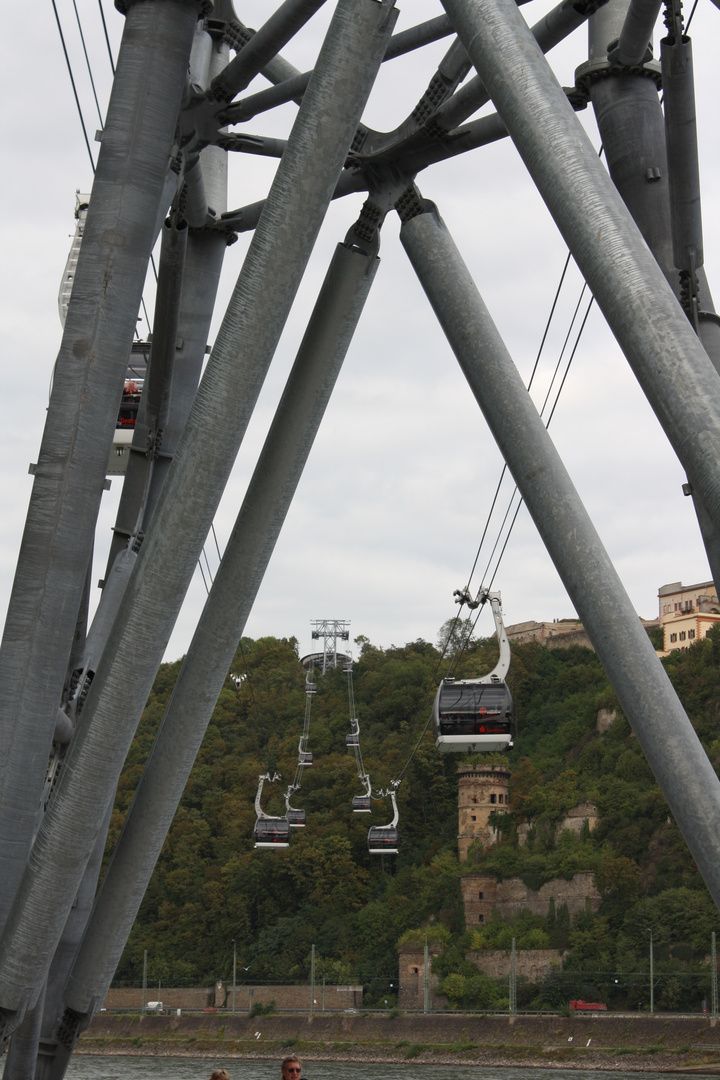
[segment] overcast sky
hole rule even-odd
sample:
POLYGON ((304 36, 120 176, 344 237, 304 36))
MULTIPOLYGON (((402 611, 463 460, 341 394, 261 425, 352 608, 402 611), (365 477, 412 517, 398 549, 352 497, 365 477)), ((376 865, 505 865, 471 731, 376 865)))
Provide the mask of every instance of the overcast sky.
MULTIPOLYGON (((312 650, 310 622, 327 618, 349 620, 352 637, 363 634, 382 647, 422 638, 435 641, 440 625, 455 612, 452 591, 466 584, 500 474, 501 457, 399 244, 399 222, 393 214, 383 228, 380 267, 364 314, 245 633, 297 637, 303 652, 312 650)), ((4 478, 4 511, 0 520, 0 611, 6 608, 31 488, 28 465, 37 459, 51 375, 61 336, 56 298, 74 227, 75 189, 90 190, 91 169, 51 3, 43 3, 35 14, 31 30, 8 23, 0 41, 4 151, 0 206, 3 246, 0 335, 7 380, 4 422, 0 429, 4 478)), ((709 579, 709 570, 679 464, 597 309, 592 310, 549 430, 641 617, 656 615, 658 586, 678 579, 688 584, 709 579)), ((422 193, 437 203, 524 378, 530 375, 567 252, 512 145, 507 140, 429 170, 417 179, 422 193)), ((221 549, 228 536, 333 248, 356 218, 363 199, 358 195, 332 205, 215 522, 221 549)), ((522 509, 493 586, 502 591, 506 622, 573 617, 573 608, 528 514, 522 509)), ((719 243, 715 41, 720 30, 720 13, 709 0, 700 0, 693 24, 700 138, 706 271, 715 290, 719 243)), ((373 129, 391 130, 412 110, 449 44, 446 39, 417 55, 384 65, 364 118, 373 129)), ((568 274, 532 396, 542 402, 580 295, 581 282, 575 269, 568 274)), ((100 126, 71 0, 56 0, 90 139, 100 126)), ((77 0, 102 114, 112 77, 96 0, 77 0)), ((264 196, 276 163, 236 154, 231 161, 230 207, 264 196)), ((185 652, 204 597, 203 581, 197 573, 167 653, 169 660, 185 652)), ((312 66, 332 4, 283 53, 302 71, 312 66)), ((550 57, 561 84, 570 85, 587 52, 583 29, 550 57)), ((96 580, 101 577, 121 483, 116 478, 104 499, 98 530, 96 580)), ((214 334, 250 240, 246 235, 227 251, 214 334)), ((258 134, 287 134, 297 107, 292 105, 237 129, 258 134)), ((397 30, 441 13, 439 0, 403 0, 397 30)), ((265 0, 235 1, 238 16, 256 27, 273 7, 265 0)), ((107 0, 103 1, 113 53, 117 53, 123 20, 107 0)), ((536 0, 521 9, 532 24, 552 5, 536 0)), ((600 141, 589 109, 581 117, 596 147, 600 141)), ((476 589, 492 548, 485 547, 473 585, 476 589)), ((500 499, 503 514, 513 486, 507 478, 500 499)), ((494 542, 500 522, 494 520, 488 533, 494 542)), ((479 631, 492 633, 490 613, 479 631)), ((213 570, 218 558, 211 546, 207 552, 213 570)))

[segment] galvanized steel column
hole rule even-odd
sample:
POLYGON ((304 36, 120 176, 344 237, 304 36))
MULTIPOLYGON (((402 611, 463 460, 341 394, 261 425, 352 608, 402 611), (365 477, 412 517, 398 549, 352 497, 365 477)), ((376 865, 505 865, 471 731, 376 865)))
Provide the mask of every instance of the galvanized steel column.
POLYGON ((416 215, 401 228, 401 240, 565 586, 716 904, 720 906, 720 783, 690 723, 532 401, 450 235, 435 212, 416 215))
POLYGON ((118 408, 170 154, 199 4, 188 0, 159 0, 129 7, 72 294, 55 371, 49 408, 0 652, 0 860, 0 928, 4 923, 28 855, 89 560, 118 408))
POLYGON ((665 431, 715 524, 720 527, 720 397, 716 373, 608 176, 513 0, 442 0, 525 163, 665 431))
MULTIPOLYGON (((657 0, 640 0, 629 7, 621 0, 610 0, 609 4, 594 15, 589 24, 589 61, 579 69, 578 75, 588 86, 611 177, 675 294, 680 297, 680 274, 674 259, 668 160, 664 121, 652 70, 642 66, 652 31, 651 16, 657 13, 657 0), (608 63, 608 47, 616 37, 619 63, 608 63), (623 64, 634 64, 631 71, 623 64)), ((713 579, 720 580, 720 533, 705 508, 697 491, 693 490, 692 496, 713 579)), ((717 371, 720 367, 720 343, 715 319, 699 319, 699 337, 717 371)), ((715 311, 704 273, 699 270, 702 275, 701 297, 706 303, 708 312, 715 311)))
POLYGON ((56 797, 43 822, 0 943, 0 1009, 11 1029, 38 994, 106 809, 218 503, 376 75, 396 18, 392 0, 340 0, 266 203, 191 412, 105 654, 92 684, 56 797))
POLYGON ((69 978, 65 996, 66 1006, 89 1021, 107 992, 227 674, 304 467, 375 273, 378 259, 343 245, 338 245, 203 612, 194 635, 94 907, 88 928, 69 978))

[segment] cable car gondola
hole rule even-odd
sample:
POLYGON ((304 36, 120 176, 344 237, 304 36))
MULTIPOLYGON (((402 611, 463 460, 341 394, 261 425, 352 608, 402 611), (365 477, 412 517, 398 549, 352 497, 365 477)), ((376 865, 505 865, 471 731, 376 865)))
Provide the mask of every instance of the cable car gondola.
POLYGON ((290 797, 297 789, 295 785, 290 785, 285 795, 286 812, 286 816, 289 826, 293 828, 298 828, 305 827, 306 823, 306 813, 304 809, 295 809, 290 806, 290 797))
POLYGON ((366 789, 363 795, 353 797, 352 802, 352 811, 355 813, 367 813, 371 812, 371 782, 368 774, 363 774, 361 777, 366 789))
POLYGON ((351 729, 350 733, 346 735, 346 747, 351 748, 359 747, 360 743, 359 736, 359 721, 355 718, 351 718, 351 729))
POLYGON ((275 817, 265 816, 257 820, 254 831, 255 848, 264 849, 285 849, 289 848, 290 826, 287 817, 275 817))
POLYGON ((313 754, 309 752, 299 752, 298 757, 298 766, 311 766, 313 763, 313 754))
POLYGON ((398 831, 397 826, 399 817, 395 792, 393 789, 389 793, 393 805, 394 815, 391 823, 384 826, 372 826, 368 832, 368 849, 371 854, 398 854, 398 831))
POLYGON ((254 847, 260 849, 285 849, 289 848, 290 828, 287 816, 275 816, 267 815, 261 808, 261 797, 265 779, 274 782, 281 778, 277 773, 270 777, 269 773, 260 776, 255 801, 255 809, 257 818, 254 830, 254 847))
POLYGON ((501 614, 499 593, 486 592, 482 600, 488 600, 491 604, 500 650, 499 660, 492 672, 478 679, 457 679, 447 678, 442 681, 436 695, 433 707, 433 718, 437 750, 442 752, 485 751, 501 751, 512 748, 512 696, 504 679, 510 664, 510 649, 501 614))

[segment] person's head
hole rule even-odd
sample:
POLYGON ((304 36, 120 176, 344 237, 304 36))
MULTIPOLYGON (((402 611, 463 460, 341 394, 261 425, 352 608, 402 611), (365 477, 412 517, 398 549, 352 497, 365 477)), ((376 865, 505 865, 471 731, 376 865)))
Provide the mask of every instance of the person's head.
POLYGON ((295 1055, 290 1055, 283 1058, 281 1066, 283 1080, 300 1080, 302 1067, 299 1058, 295 1055))
POLYGON ((211 1073, 210 1080, 230 1080, 228 1071, 224 1069, 216 1069, 211 1073))

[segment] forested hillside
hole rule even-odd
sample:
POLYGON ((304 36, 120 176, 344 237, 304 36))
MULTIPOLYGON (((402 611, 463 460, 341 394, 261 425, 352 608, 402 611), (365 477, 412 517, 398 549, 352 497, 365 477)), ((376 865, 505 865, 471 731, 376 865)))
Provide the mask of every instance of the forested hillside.
MULTIPOLYGON (((707 958, 712 929, 720 930, 720 919, 621 711, 606 734, 596 730, 598 708, 618 708, 596 656, 587 649, 549 650, 534 643, 514 648, 509 678, 518 717, 514 751, 501 760, 511 767, 511 812, 496 815, 501 841, 486 853, 472 850, 469 863, 457 862, 457 764, 473 758, 436 754, 429 729, 405 771, 399 790, 401 853, 396 857, 368 854, 367 826, 390 821, 390 800, 377 802, 372 815, 351 813, 351 796, 362 793, 352 752, 344 747, 349 725, 347 678, 339 668, 320 677, 313 701, 309 747, 315 757, 292 804, 307 810, 307 828, 293 830, 289 851, 257 851, 253 849, 254 801, 259 773, 279 771, 284 781, 264 787, 263 806, 267 812, 284 813, 282 795, 294 772, 305 706, 305 673, 299 662, 294 639, 244 639, 231 670, 247 676, 239 688, 228 678, 117 974, 116 984, 140 984, 144 949, 148 951, 148 981, 171 985, 198 985, 231 978, 233 939, 237 946, 239 980, 281 982, 308 979, 312 944, 316 945, 316 979, 365 985, 366 1003, 392 998, 397 982, 397 943, 402 936, 429 926, 446 947, 433 964, 453 1004, 487 1008, 507 994, 465 960, 466 950, 504 946, 565 948, 564 972, 519 989, 520 1004, 548 1008, 578 996, 637 1008, 639 987, 647 985, 649 931, 653 932, 659 1008, 695 1007, 709 989, 707 958), (489 872, 501 877, 520 876, 532 887, 579 870, 592 870, 604 901, 599 912, 570 920, 565 909, 465 933, 459 877, 464 872, 489 872), (578 837, 556 828, 567 811, 583 799, 596 803, 599 827, 578 837), (531 823, 526 845, 518 846, 518 824, 531 823)), ((353 675, 363 757, 375 789, 384 788, 404 770, 426 722, 441 669, 438 649, 423 640, 382 650, 360 637, 353 675)), ((715 767, 719 765, 718 704, 720 698, 720 634, 664 661, 715 767)), ((107 852, 116 839, 181 664, 162 667, 119 785, 107 852)), ((494 666, 496 645, 481 641, 463 655, 456 674, 475 676, 494 666)))

